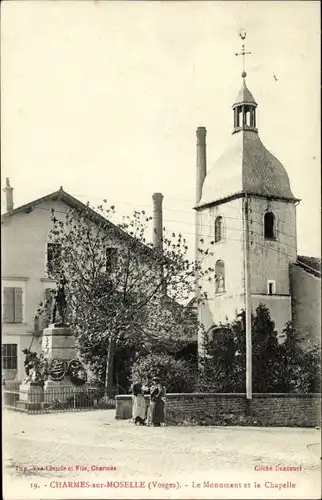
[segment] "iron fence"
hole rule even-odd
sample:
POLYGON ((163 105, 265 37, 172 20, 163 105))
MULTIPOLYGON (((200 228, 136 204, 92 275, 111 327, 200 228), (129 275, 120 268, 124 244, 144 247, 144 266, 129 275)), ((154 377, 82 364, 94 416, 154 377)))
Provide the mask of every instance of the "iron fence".
POLYGON ((116 405, 115 399, 105 397, 104 389, 95 387, 70 388, 62 387, 49 388, 33 385, 26 387, 19 384, 6 384, 3 388, 3 407, 12 410, 20 411, 30 414, 76 411, 103 409, 115 409, 116 405))
POLYGON ((13 381, 9 380, 5 380, 3 383, 3 386, 6 390, 19 391, 19 388, 21 384, 21 382, 13 381))

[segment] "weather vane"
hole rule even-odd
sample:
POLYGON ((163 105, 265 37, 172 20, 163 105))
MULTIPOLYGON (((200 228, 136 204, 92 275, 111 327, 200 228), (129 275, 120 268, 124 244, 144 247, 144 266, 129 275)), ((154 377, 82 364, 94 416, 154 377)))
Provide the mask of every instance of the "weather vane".
MULTIPOLYGON (((245 70, 245 57, 246 55, 251 54, 251 52, 247 52, 245 46, 245 44, 243 44, 242 47, 242 49, 240 53, 235 53, 236 56, 242 56, 242 61, 243 69, 241 74, 242 78, 244 78, 248 75, 247 74, 245 70)), ((243 29, 242 28, 239 32, 239 34, 240 38, 244 41, 246 37, 246 31, 243 29)))

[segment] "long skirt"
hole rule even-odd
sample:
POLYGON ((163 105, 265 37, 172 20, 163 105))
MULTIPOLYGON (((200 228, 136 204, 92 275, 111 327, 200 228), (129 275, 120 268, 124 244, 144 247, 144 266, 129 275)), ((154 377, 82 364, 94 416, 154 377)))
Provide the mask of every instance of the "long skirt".
POLYGON ((150 416, 152 424, 157 424, 164 423, 165 419, 164 408, 164 403, 162 399, 157 399, 156 401, 152 401, 150 405, 150 416))
POLYGON ((137 396, 133 396, 132 417, 134 419, 139 418, 143 421, 145 420, 146 408, 145 400, 143 396, 139 395, 137 396))

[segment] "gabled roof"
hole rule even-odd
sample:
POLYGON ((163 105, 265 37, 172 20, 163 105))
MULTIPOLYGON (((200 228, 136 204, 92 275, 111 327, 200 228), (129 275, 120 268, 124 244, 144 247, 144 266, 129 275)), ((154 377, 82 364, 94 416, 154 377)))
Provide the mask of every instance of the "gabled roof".
MULTIPOLYGON (((2 217, 6 217, 14 215, 17 213, 25 212, 26 213, 30 212, 36 206, 44 202, 49 201, 53 201, 60 200, 64 202, 72 208, 77 209, 85 209, 89 208, 86 205, 63 190, 62 185, 59 190, 51 193, 45 196, 32 201, 3 214, 2 217)), ((93 209, 94 214, 95 213, 93 209)))
POLYGON ((140 242, 104 217, 94 210, 65 191, 61 185, 59 190, 25 204, 10 211, 3 214, 1 218, 3 222, 6 218, 11 217, 18 213, 30 213, 33 209, 33 208, 42 203, 49 201, 55 201, 59 200, 63 202, 72 209, 81 210, 86 210, 88 214, 89 219, 96 223, 105 225, 107 229, 113 230, 118 236, 126 239, 128 241, 135 241, 139 248, 143 251, 148 252, 152 256, 154 253, 154 249, 140 242))

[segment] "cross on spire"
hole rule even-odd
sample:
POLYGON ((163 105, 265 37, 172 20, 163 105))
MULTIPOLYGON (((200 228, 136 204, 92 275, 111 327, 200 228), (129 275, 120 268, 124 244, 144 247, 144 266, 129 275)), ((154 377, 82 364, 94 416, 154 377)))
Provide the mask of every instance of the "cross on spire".
MULTIPOLYGON (((235 53, 236 56, 242 56, 242 71, 241 75, 243 79, 244 78, 248 75, 247 74, 245 70, 245 56, 251 54, 251 52, 247 52, 245 46, 245 44, 243 44, 242 47, 242 49, 240 53, 235 53)), ((242 40, 245 40, 246 36, 246 31, 242 29, 239 31, 239 35, 242 40)))

